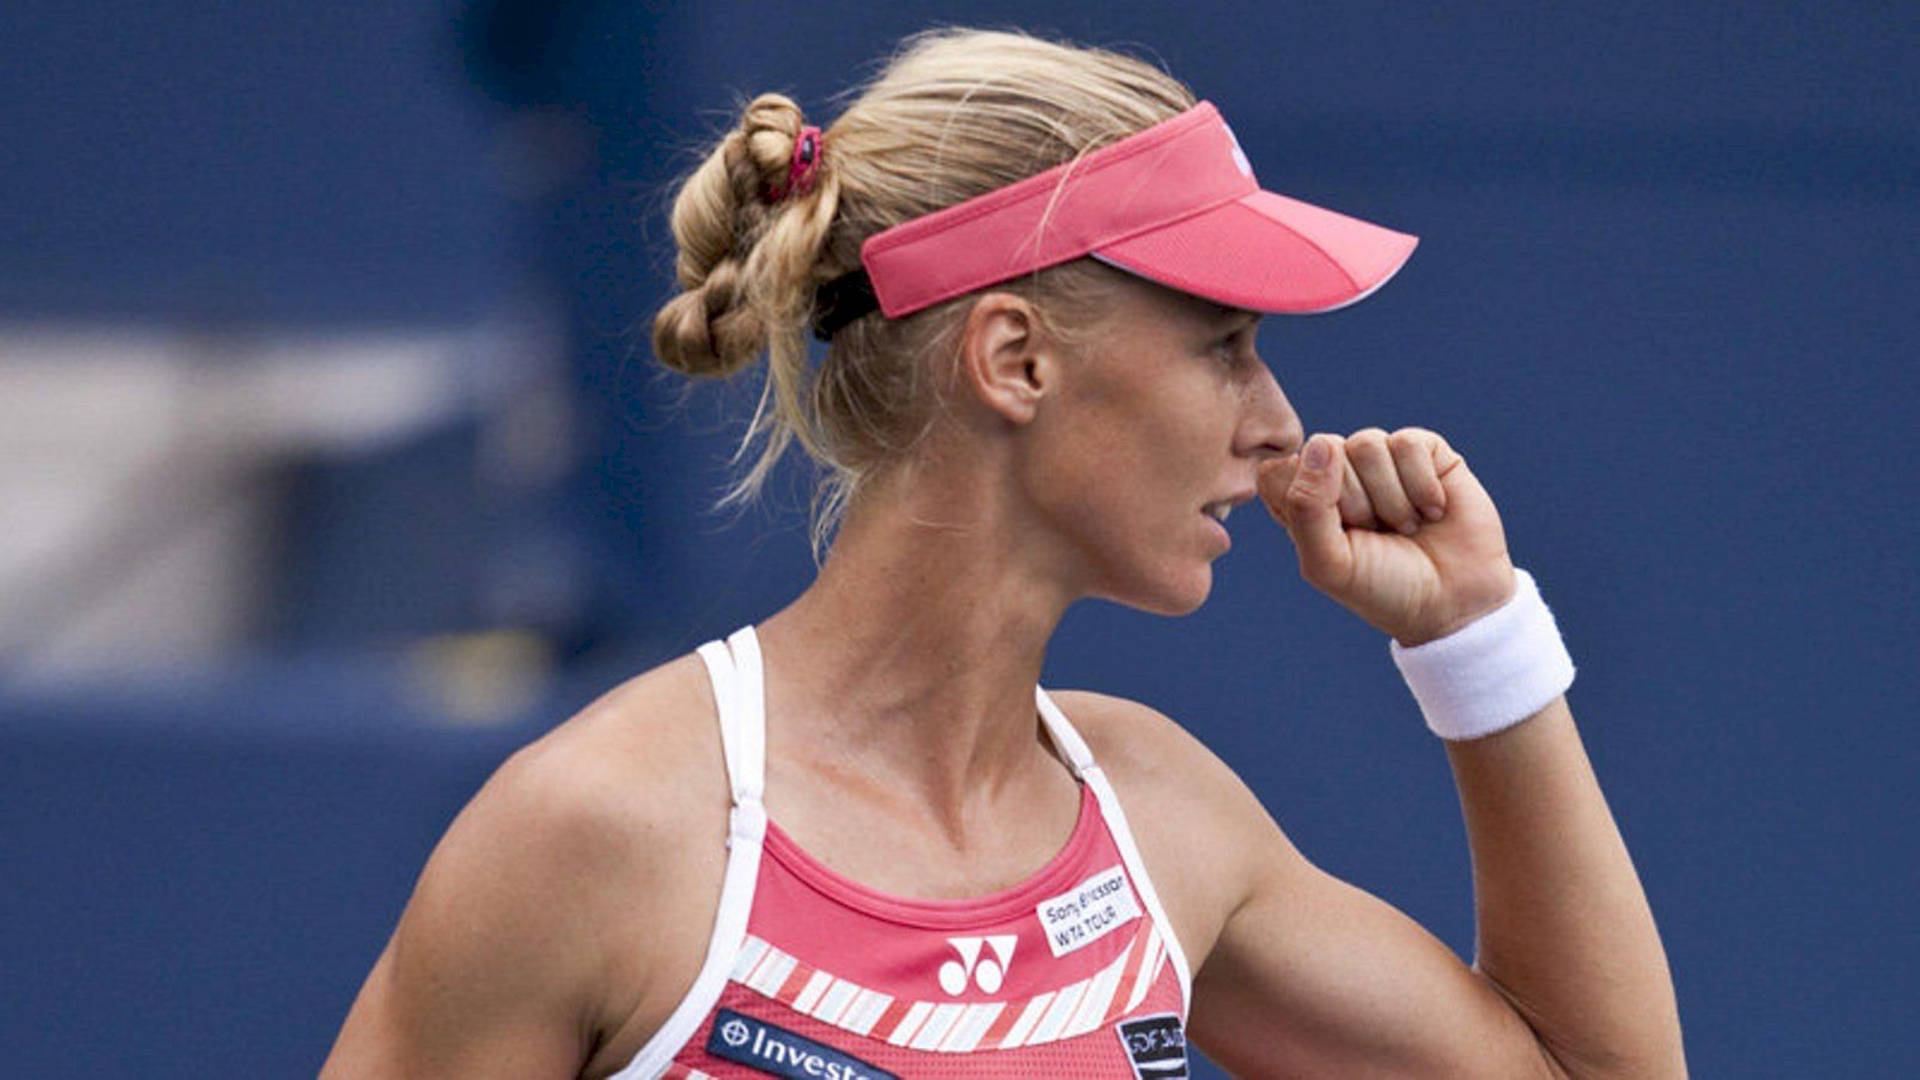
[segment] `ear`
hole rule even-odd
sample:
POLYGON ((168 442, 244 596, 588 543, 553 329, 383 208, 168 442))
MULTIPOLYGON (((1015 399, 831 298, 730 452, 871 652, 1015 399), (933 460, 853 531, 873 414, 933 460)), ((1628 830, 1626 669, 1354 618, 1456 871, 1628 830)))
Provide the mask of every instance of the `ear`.
POLYGON ((1007 292, 989 292, 976 299, 967 316, 960 349, 961 381, 978 401, 1006 421, 1020 426, 1031 421, 1042 398, 1052 390, 1058 371, 1052 345, 1048 340, 1037 312, 1029 300, 1007 292))

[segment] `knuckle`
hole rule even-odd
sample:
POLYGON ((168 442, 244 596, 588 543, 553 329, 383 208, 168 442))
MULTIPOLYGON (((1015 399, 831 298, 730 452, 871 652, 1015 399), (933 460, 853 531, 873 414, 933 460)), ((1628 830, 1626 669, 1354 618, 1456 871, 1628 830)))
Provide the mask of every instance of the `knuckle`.
POLYGON ((1317 508, 1322 501, 1309 485, 1296 482, 1288 487, 1282 498, 1281 503, 1286 512, 1291 516, 1317 508))
POLYGON ((1433 444, 1439 437, 1427 429, 1416 427, 1403 427, 1393 432, 1388 438, 1389 447, 1399 453, 1417 450, 1433 444))
POLYGON ((1384 447, 1388 441, 1388 434, 1382 429, 1378 427, 1368 427, 1357 431, 1347 437, 1348 445, 1374 449, 1384 447))
POLYGON ((1330 592, 1342 586, 1342 566, 1338 557, 1330 552, 1302 546, 1297 551, 1299 570, 1302 579, 1311 586, 1324 592, 1330 592))

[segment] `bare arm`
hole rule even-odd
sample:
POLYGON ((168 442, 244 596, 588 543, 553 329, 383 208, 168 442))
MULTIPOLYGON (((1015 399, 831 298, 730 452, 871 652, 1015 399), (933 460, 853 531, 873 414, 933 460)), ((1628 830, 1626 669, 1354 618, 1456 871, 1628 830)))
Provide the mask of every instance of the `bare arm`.
MULTIPOLYGON (((1516 727, 1476 741, 1449 744, 1472 849, 1481 956, 1471 970, 1423 930, 1386 905, 1309 867, 1274 829, 1249 875, 1249 891, 1223 929, 1196 987, 1195 1036, 1232 1068, 1258 1076, 1340 1069, 1342 1075, 1646 1077, 1683 1076, 1685 1067, 1670 975, 1643 891, 1586 757, 1563 698, 1516 727)), ((1263 495, 1294 541, 1304 578, 1373 624, 1410 645, 1437 638, 1503 603, 1514 587, 1498 514, 1461 457, 1433 433, 1410 429, 1391 436, 1373 429, 1345 440, 1315 436, 1327 456, 1290 456, 1262 476, 1263 495)))
POLYGON ((1476 968, 1501 988, 1568 1076, 1671 1077, 1686 1072, 1672 979, 1652 914, 1626 848, 1599 787, 1563 697, 1526 722, 1492 737, 1446 744, 1460 794, 1473 856, 1478 938, 1476 968))
POLYGON ((556 801, 550 775, 522 752, 499 772, 455 821, 426 866, 400 923, 356 999, 321 1075, 325 1078, 444 1077, 575 1077, 588 1052, 586 984, 590 961, 571 949, 579 904, 567 896, 567 854, 591 844, 579 805, 556 801))
POLYGON ((1247 792, 1233 811, 1250 885, 1197 974, 1192 1024, 1195 1041, 1224 1066, 1241 1076, 1677 1077, 1686 1074, 1671 984, 1653 920, 1562 701, 1499 735, 1453 747, 1474 857, 1481 954, 1472 969, 1423 928, 1389 905, 1314 868, 1289 844, 1247 792))

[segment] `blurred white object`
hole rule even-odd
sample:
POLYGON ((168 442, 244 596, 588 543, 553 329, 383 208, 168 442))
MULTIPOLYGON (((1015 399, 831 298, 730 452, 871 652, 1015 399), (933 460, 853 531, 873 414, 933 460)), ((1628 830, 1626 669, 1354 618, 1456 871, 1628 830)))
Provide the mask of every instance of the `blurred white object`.
POLYGON ((495 323, 459 330, 287 334, 0 328, 0 673, 28 681, 66 681, 132 671, 203 666, 244 643, 255 624, 274 517, 274 471, 297 460, 370 454, 456 418, 479 415, 512 451, 519 473, 551 474, 565 467, 566 396, 559 380, 563 344, 554 320, 525 310, 495 323), (529 414, 549 437, 528 443, 529 414))

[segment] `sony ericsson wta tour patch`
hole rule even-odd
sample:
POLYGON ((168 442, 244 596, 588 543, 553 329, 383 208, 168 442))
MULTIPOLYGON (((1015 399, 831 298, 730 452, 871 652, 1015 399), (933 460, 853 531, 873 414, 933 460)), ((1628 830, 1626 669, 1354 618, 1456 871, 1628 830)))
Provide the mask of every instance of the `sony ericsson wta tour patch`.
POLYGON ((1036 911, 1051 952, 1057 958, 1089 945, 1142 915, 1122 865, 1115 865, 1088 878, 1069 891, 1042 901, 1036 911))
POLYGON ((717 1011, 706 1047, 708 1054, 744 1065, 768 1074, 793 1080, 900 1080, 896 1076, 836 1049, 761 1020, 722 1007, 717 1011))

